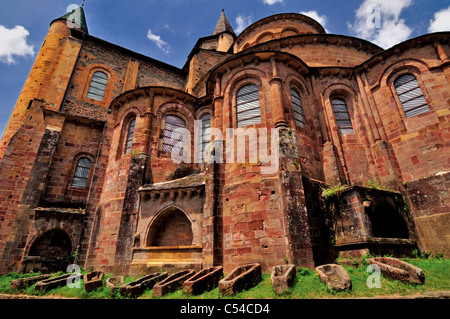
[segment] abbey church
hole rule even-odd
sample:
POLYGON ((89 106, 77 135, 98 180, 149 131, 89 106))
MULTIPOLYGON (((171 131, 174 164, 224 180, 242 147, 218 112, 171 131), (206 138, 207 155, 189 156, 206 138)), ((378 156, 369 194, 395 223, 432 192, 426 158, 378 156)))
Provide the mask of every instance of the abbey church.
POLYGON ((237 36, 223 10, 217 23, 196 42, 182 69, 100 39, 89 33, 84 8, 80 7, 53 21, 15 106, 0 143, 0 273, 65 270, 70 263, 89 269, 121 274, 138 275, 161 270, 200 269, 221 264, 227 273, 237 266, 255 262, 261 263, 264 272, 287 262, 310 268, 333 261, 339 256, 357 258, 369 253, 402 256, 416 252, 450 255, 450 32, 428 34, 406 41, 386 50, 362 39, 327 33, 318 22, 304 15, 291 13, 273 15, 255 22, 237 36), (236 137, 226 133, 239 127, 248 132, 247 155, 257 133, 260 142, 263 129, 279 133, 275 141, 268 135, 265 141, 278 149, 276 169, 268 173, 261 170, 268 165, 263 160, 225 161, 240 151, 238 143, 227 143, 236 137), (181 128, 191 137, 182 139, 183 147, 172 133, 181 128), (181 153, 186 161, 174 161, 173 153, 181 153))

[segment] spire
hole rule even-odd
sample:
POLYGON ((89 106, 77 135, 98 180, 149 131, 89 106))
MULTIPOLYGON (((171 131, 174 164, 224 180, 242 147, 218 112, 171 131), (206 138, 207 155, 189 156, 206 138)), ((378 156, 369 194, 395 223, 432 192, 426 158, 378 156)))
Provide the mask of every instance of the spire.
POLYGON ((216 35, 227 31, 235 35, 235 33, 231 25, 224 12, 224 9, 222 9, 222 12, 220 16, 216 26, 212 34, 212 35, 216 35))
POLYGON ((52 23, 56 21, 67 21, 69 29, 70 28, 72 28, 81 30, 85 32, 85 33, 89 33, 88 30, 87 24, 84 11, 83 6, 81 6, 67 13, 59 18, 55 19, 52 23))

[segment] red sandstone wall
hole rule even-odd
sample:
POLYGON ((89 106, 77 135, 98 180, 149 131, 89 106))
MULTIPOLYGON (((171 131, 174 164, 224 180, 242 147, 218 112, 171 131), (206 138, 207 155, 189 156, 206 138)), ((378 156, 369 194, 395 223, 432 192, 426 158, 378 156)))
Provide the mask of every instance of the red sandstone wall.
POLYGON ((46 205, 56 205, 64 207, 67 205, 79 204, 81 208, 85 206, 96 162, 97 153, 99 149, 99 145, 101 140, 102 128, 94 128, 89 124, 75 123, 66 121, 61 133, 56 152, 51 166, 44 193, 41 202, 45 202, 46 205), (91 172, 87 186, 84 189, 71 187, 71 184, 78 158, 86 156, 91 159, 91 172))

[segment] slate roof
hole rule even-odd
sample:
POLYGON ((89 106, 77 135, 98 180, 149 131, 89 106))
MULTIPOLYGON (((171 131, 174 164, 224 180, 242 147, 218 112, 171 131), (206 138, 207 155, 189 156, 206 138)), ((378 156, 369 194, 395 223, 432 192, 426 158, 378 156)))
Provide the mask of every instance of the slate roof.
POLYGON ((216 26, 212 34, 212 35, 216 35, 227 31, 235 35, 235 33, 231 24, 227 18, 224 12, 224 9, 222 9, 222 12, 220 16, 216 26))
MULTIPOLYGON (((75 28, 77 27, 79 28, 86 33, 89 33, 88 30, 84 9, 81 7, 79 7, 67 13, 59 18, 56 19, 52 21, 52 23, 56 21, 62 21, 60 20, 67 21, 73 23, 75 28)), ((74 27, 72 26, 68 26, 72 28, 74 27)))

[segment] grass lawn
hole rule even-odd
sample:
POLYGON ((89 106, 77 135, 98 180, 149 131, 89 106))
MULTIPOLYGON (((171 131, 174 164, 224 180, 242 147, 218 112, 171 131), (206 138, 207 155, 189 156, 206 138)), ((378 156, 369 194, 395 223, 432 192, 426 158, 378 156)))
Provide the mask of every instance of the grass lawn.
MULTIPOLYGON (((262 299, 266 298, 305 299, 320 299, 389 296, 402 296, 434 291, 450 290, 450 260, 442 258, 438 259, 403 259, 406 261, 422 269, 425 274, 425 285, 412 285, 404 284, 398 281, 390 280, 381 275, 381 288, 369 289, 366 284, 369 274, 367 270, 367 264, 363 263, 357 266, 344 267, 352 280, 353 290, 343 292, 335 292, 328 289, 325 284, 321 282, 315 271, 303 268, 299 269, 294 285, 289 293, 279 296, 274 293, 269 274, 264 274, 261 282, 256 287, 229 297, 221 297, 217 288, 198 296, 189 296, 179 290, 162 298, 165 299, 226 299, 230 298, 237 299, 262 299)), ((45 292, 36 292, 33 285, 21 291, 10 291, 9 286, 12 280, 38 274, 24 274, 20 275, 13 273, 0 276, 0 293, 9 294, 48 295, 55 295, 67 298, 94 299, 123 299, 118 292, 113 293, 105 286, 93 292, 86 292, 81 283, 81 288, 70 288, 66 286, 45 292)), ((148 290, 138 299, 153 299, 152 290, 148 290)), ((125 277, 125 282, 130 282, 137 278, 125 277)), ((106 274, 104 280, 112 275, 106 274)))

